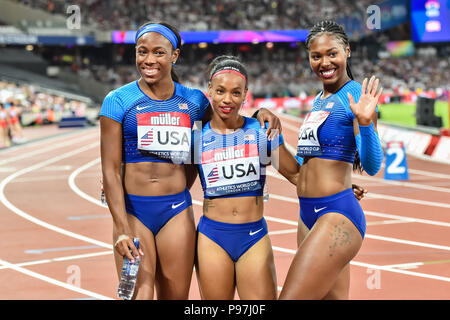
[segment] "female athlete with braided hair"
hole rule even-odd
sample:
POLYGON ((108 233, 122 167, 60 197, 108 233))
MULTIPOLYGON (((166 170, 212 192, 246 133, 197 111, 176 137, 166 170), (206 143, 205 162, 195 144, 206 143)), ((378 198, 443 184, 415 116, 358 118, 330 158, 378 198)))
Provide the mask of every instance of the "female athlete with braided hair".
MULTIPOLYGON (((263 189, 266 179, 266 166, 270 164, 292 184, 297 184, 300 165, 284 146, 282 134, 269 140, 257 120, 240 115, 240 110, 247 92, 248 77, 246 68, 235 56, 218 56, 212 61, 208 70, 209 79, 208 90, 214 112, 211 120, 202 129, 201 134, 196 135, 194 147, 194 163, 198 163, 198 170, 204 193, 203 214, 198 225, 198 232, 196 270, 202 299, 233 299, 236 288, 241 299, 275 299, 277 295, 277 286, 273 253, 266 222, 263 216, 264 204, 262 199, 263 189)), ((362 188, 354 185, 354 194, 359 200, 363 197, 362 188)))
POLYGON ((363 81, 362 86, 353 80, 347 61, 350 56, 350 45, 344 30, 337 23, 330 21, 323 21, 312 27, 307 38, 306 45, 308 49, 311 68, 323 83, 323 89, 314 100, 312 111, 307 116, 300 130, 297 153, 303 160, 297 184, 300 207, 300 216, 298 230, 298 249, 288 272, 283 289, 280 294, 280 299, 347 299, 349 292, 350 271, 349 264, 361 247, 366 227, 364 212, 353 194, 351 187, 352 165, 358 150, 362 167, 369 175, 374 175, 379 171, 383 158, 383 151, 376 130, 377 113, 376 108, 382 89, 377 91, 379 80, 372 77, 363 81))

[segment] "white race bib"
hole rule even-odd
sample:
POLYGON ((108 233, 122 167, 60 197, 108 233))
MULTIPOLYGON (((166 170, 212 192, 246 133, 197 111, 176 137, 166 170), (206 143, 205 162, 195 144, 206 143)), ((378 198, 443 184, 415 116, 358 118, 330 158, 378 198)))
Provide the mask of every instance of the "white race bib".
POLYGON ((191 140, 191 123, 189 114, 178 112, 153 112, 137 114, 137 118, 138 126, 137 130, 138 138, 138 150, 147 151, 160 157, 180 161, 184 161, 190 152, 191 140))
POLYGON ((206 194, 209 196, 218 196, 228 194, 246 192, 261 189, 260 180, 260 162, 258 148, 257 144, 247 144, 202 152, 202 168, 206 185, 206 194))
POLYGON ((300 132, 298 137, 297 154, 299 156, 317 156, 322 154, 322 149, 320 145, 318 134, 318 129, 322 123, 326 120, 330 113, 331 112, 325 111, 315 111, 309 113, 300 129, 300 132))

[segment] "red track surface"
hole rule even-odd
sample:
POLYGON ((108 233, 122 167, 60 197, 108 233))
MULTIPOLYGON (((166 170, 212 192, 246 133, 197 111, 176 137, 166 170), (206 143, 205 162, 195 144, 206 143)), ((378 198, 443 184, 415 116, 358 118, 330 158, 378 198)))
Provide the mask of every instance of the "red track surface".
MULTIPOLYGON (((112 252, 112 223, 108 209, 100 205, 99 181, 101 176, 98 127, 81 130, 59 130, 54 127, 26 129, 29 140, 49 136, 21 146, 0 151, 0 232, 2 239, 0 246, 0 299, 115 299, 118 280, 116 275, 112 252)), ((450 166, 408 157, 410 181, 404 182, 383 180, 383 169, 374 177, 354 175, 354 182, 366 187, 370 192, 361 203, 366 214, 367 234, 359 253, 352 262, 350 299, 450 299, 450 166)), ((267 178, 271 197, 264 208, 274 250, 278 284, 281 289, 296 248, 296 226, 299 214, 295 188, 283 178, 272 175, 267 178)), ((283 117, 283 134, 287 143, 295 148, 299 122, 283 117)), ((198 178, 191 192, 194 200, 195 221, 201 216, 202 193, 198 178)), ((193 276, 190 299, 199 299, 198 286, 193 276)))

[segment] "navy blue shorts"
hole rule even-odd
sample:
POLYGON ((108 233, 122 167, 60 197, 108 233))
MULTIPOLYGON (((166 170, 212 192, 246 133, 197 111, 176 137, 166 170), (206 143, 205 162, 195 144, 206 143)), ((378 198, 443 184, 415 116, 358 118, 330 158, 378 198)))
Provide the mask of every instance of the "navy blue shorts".
POLYGON ((125 206, 127 213, 133 215, 144 224, 147 228, 151 230, 154 236, 156 236, 160 229, 172 218, 187 208, 192 205, 192 199, 188 189, 186 188, 185 190, 177 194, 158 196, 142 196, 127 194, 125 194, 125 206))
POLYGON ((206 236, 225 250, 233 261, 237 262, 239 258, 268 233, 267 223, 263 217, 260 221, 238 224, 233 224, 215 221, 202 216, 198 224, 198 231, 206 236))
POLYGON ((356 227, 364 238, 366 227, 366 222, 364 213, 359 203, 354 194, 353 190, 350 188, 330 196, 313 198, 309 197, 299 197, 300 209, 300 217, 305 225, 310 229, 311 229, 319 217, 330 212, 336 212, 341 214, 348 218, 356 227))

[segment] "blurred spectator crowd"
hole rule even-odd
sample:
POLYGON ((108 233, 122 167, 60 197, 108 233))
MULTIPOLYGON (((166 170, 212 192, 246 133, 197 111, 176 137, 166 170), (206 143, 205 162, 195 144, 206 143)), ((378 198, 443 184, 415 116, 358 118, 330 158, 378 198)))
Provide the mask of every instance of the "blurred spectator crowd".
MULTIPOLYGON (((450 55, 439 58, 432 56, 415 56, 396 58, 369 59, 365 55, 364 50, 353 51, 350 61, 350 66, 355 80, 361 82, 366 77, 374 75, 381 79, 385 93, 394 92, 400 93, 408 91, 425 90, 437 91, 438 95, 450 89, 450 75, 447 71, 450 67, 450 55)), ((272 97, 314 95, 321 90, 321 83, 311 70, 307 51, 303 47, 295 51, 282 49, 274 50, 268 55, 262 53, 238 54, 247 67, 249 74, 249 87, 255 96, 264 97, 272 97)), ((207 86, 207 77, 205 72, 209 63, 218 53, 206 52, 196 52, 193 59, 182 56, 189 49, 185 47, 182 51, 181 61, 174 67, 183 84, 205 90, 207 86)), ((135 65, 118 64, 114 66, 96 65, 83 68, 78 72, 81 77, 93 77, 97 80, 116 88, 139 78, 135 65)))
POLYGON ((82 16, 82 22, 100 30, 136 30, 143 22, 163 20, 169 22, 176 22, 180 29, 185 31, 228 30, 302 29, 309 28, 316 22, 313 17, 330 18, 336 19, 341 16, 350 15, 354 12, 378 1, 368 0, 351 1, 347 0, 334 1, 330 0, 301 1, 295 0, 192 0, 186 1, 174 0, 35 0, 14 0, 18 2, 53 13, 66 15, 66 9, 68 5, 79 5, 82 16))
POLYGON ((8 147, 13 144, 18 144, 26 142, 22 132, 22 126, 27 125, 38 125, 56 122, 63 116, 69 116, 73 115, 78 116, 84 115, 87 105, 83 102, 66 99, 65 97, 40 91, 33 84, 17 84, 12 82, 0 80, 0 148, 8 147))

